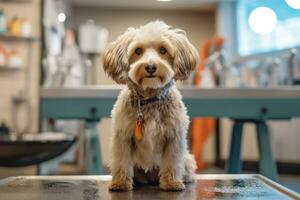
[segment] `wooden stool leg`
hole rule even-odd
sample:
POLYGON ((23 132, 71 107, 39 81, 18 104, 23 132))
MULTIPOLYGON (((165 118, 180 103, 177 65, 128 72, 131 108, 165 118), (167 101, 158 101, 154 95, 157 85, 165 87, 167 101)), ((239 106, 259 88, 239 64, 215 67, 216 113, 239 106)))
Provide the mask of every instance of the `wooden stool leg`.
POLYGON ((98 121, 86 121, 86 132, 87 146, 86 150, 87 168, 87 174, 92 175, 102 175, 104 174, 104 170, 101 155, 101 151, 97 127, 98 121))
POLYGON ((268 127, 264 121, 260 121, 262 122, 256 122, 257 135, 259 151, 259 163, 260 173, 269 178, 275 181, 278 181, 278 175, 276 163, 273 157, 271 149, 269 131, 268 132, 268 127))
POLYGON ((226 172, 232 174, 240 173, 242 171, 241 152, 242 135, 243 127, 243 122, 241 121, 235 121, 234 123, 231 141, 230 154, 226 164, 226 172))

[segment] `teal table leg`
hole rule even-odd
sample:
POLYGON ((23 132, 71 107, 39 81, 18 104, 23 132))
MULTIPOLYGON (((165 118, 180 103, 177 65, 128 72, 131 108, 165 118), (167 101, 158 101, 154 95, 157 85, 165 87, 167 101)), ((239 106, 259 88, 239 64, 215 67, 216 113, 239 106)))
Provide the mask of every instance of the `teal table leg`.
POLYGON ((101 155, 101 150, 99 140, 97 127, 98 121, 86 121, 86 130, 87 142, 88 142, 86 151, 87 167, 87 174, 92 175, 102 175, 104 174, 104 170, 101 155))
MULTIPOLYGON (((57 175, 59 172, 59 166, 64 154, 60 156, 50 160, 44 162, 39 164, 37 167, 37 174, 40 175, 57 175)), ((55 129, 54 125, 54 121, 51 121, 51 124, 49 120, 41 120, 41 127, 43 132, 57 132, 55 129)))
POLYGON ((270 138, 268 128, 265 122, 261 121, 256 123, 257 135, 259 151, 259 163, 260 173, 269 178, 275 181, 278 181, 278 175, 276 163, 274 159, 272 154, 270 142, 270 138))
POLYGON ((241 152, 242 135, 243 127, 243 122, 241 121, 235 121, 234 123, 231 141, 231 145, 229 157, 226 164, 226 172, 230 174, 234 174, 239 173, 242 171, 241 152))

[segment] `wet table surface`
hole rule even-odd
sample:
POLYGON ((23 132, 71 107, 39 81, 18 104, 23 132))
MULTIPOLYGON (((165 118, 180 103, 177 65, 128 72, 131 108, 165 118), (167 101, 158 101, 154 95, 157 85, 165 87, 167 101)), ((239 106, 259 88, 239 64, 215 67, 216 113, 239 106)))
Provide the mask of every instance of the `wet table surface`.
POLYGON ((112 176, 42 176, 12 177, 0 180, 0 199, 3 200, 64 200, 96 200, 100 199, 123 200, 132 200, 136 199, 149 200, 155 199, 159 200, 170 199, 180 200, 183 199, 250 199, 269 199, 273 200, 282 199, 300 199, 299 195, 259 175, 197 175, 195 183, 187 184, 186 190, 179 192, 168 192, 160 190, 157 186, 136 186, 133 191, 125 192, 110 192, 108 189, 110 182, 112 176))

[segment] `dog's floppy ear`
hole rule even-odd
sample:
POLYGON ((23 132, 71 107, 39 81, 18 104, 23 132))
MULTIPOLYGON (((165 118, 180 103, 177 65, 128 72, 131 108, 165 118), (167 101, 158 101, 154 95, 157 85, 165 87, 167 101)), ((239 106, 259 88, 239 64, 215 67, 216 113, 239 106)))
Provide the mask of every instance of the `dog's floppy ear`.
POLYGON ((179 29, 174 29, 176 30, 172 30, 172 33, 170 39, 174 47, 174 58, 173 65, 175 73, 175 80, 186 80, 190 74, 192 70, 194 70, 198 63, 199 58, 198 53, 194 46, 190 43, 184 31, 179 29))
POLYGON ((106 49, 103 56, 102 62, 104 70, 113 80, 120 84, 125 84, 127 79, 127 72, 129 69, 128 56, 127 48, 130 42, 131 42, 134 35, 135 29, 131 28, 129 28, 125 33, 117 38, 116 41, 112 42, 106 49))

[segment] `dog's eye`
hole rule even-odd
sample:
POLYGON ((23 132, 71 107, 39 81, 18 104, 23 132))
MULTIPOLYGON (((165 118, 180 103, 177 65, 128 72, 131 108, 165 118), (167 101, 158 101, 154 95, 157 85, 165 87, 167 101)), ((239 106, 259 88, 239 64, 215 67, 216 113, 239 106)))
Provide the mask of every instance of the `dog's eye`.
POLYGON ((162 47, 160 49, 160 53, 163 54, 165 54, 167 52, 166 48, 162 47))
POLYGON ((136 48, 135 50, 135 54, 140 55, 144 52, 143 51, 142 48, 136 48))

